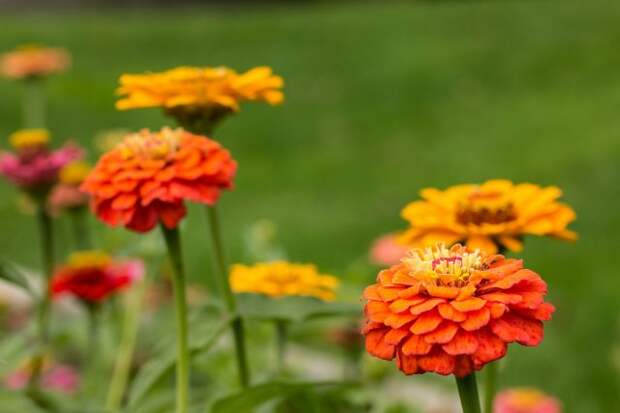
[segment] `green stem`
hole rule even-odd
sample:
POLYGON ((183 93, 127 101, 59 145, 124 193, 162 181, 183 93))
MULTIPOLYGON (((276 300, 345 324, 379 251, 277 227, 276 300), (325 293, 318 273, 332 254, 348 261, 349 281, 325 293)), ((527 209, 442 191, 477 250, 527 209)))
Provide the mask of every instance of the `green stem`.
POLYGON ((243 323, 243 319, 238 315, 235 297, 231 289, 228 277, 227 267, 224 256, 221 233, 216 206, 207 207, 211 234, 217 267, 217 278, 219 287, 225 301, 228 312, 235 317, 236 317, 232 324, 239 375, 240 384, 244 387, 249 386, 250 379, 245 342, 245 335, 243 323))
POLYGON ((485 370, 486 377, 485 380, 484 405, 484 410, 482 410, 486 413, 491 413, 492 411, 493 402, 497 388, 497 384, 498 362, 492 362, 486 365, 485 370))
POLYGON ((456 377, 456 380, 463 413, 481 413, 475 373, 471 373, 470 375, 460 378, 456 377))
POLYGON ((49 315, 51 303, 51 299, 49 286, 54 266, 54 248, 52 226, 52 220, 45 207, 45 202, 41 201, 38 206, 37 213, 41 242, 42 260, 42 264, 44 276, 42 283, 43 289, 37 311, 37 324, 39 339, 39 349, 32 362, 32 373, 29 380, 29 387, 34 389, 38 388, 44 360, 45 354, 47 350, 49 338, 49 315))
POLYGON ((70 211, 69 215, 72 222, 74 242, 77 250, 89 250, 92 246, 89 230, 88 223, 88 218, 87 211, 85 207, 80 207, 80 208, 70 211))
POLYGON ((189 401, 189 361, 188 338, 187 304, 185 294, 185 281, 184 270, 182 261, 181 246, 178 229, 168 229, 162 223, 161 227, 167 247, 169 258, 173 271, 173 286, 174 294, 175 314, 177 329, 176 339, 177 357, 176 388, 176 413, 187 413, 189 401))
POLYGON ((276 336, 277 354, 278 371, 281 375, 285 368, 286 350, 288 338, 288 325, 287 321, 283 320, 276 320, 275 323, 276 336))
POLYGON ((43 91, 43 80, 40 78, 29 78, 24 81, 24 89, 22 102, 23 108, 23 123, 26 128, 45 128, 45 97, 43 91))
POLYGON ((123 328, 121 340, 117 354, 118 354, 108 392, 105 405, 105 410, 111 412, 118 412, 125 394, 138 334, 139 320, 138 316, 140 312, 147 283, 145 278, 130 295, 127 307, 124 313, 123 328))

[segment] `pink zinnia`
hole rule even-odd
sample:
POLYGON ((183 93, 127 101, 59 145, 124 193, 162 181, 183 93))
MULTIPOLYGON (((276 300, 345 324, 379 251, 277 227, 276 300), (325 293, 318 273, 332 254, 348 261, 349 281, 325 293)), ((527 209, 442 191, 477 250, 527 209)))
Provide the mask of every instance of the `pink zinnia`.
POLYGON ((562 413, 561 403, 555 398, 544 393, 534 388, 513 388, 501 392, 495 397, 493 411, 495 413, 562 413))
POLYGON ((61 148, 56 150, 51 150, 45 145, 39 145, 31 147, 19 147, 16 153, 12 153, 6 152, 0 153, 0 174, 15 185, 24 190, 29 191, 47 190, 55 183, 58 178, 59 171, 66 165, 71 162, 82 158, 84 155, 84 150, 73 144, 68 144, 61 148))
POLYGON ((374 242, 370 252, 370 258, 373 263, 384 266, 384 265, 389 266, 398 264, 403 257, 407 254, 409 248, 396 242, 397 235, 393 234, 387 234, 380 237, 374 242))
MULTIPOLYGON (((68 365, 57 364, 45 368, 41 377, 41 384, 44 389, 70 394, 75 393, 80 385, 81 379, 79 373, 72 367, 68 365)), ((27 386, 30 379, 31 372, 26 368, 20 368, 7 376, 4 381, 5 387, 12 390, 22 390, 27 386)))

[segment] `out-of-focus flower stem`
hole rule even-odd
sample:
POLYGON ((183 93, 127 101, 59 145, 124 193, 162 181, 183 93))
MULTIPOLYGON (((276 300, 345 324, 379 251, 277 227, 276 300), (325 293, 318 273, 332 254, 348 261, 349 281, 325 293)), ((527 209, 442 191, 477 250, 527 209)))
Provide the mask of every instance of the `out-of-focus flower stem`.
POLYGON ((288 322, 284 320, 276 320, 275 322, 276 337, 277 353, 278 373, 282 374, 284 372, 285 366, 286 350, 288 338, 288 322))
POLYGON ((88 223, 88 216, 87 211, 85 207, 81 207, 75 210, 69 212, 70 218, 72 222, 74 240, 76 249, 81 250, 86 250, 92 247, 88 223))
POLYGON ((35 77, 29 78, 24 81, 24 89, 22 102, 23 108, 23 122, 25 128, 45 128, 45 96, 43 92, 43 79, 35 77))
POLYGON ((39 339, 39 348, 32 362, 32 373, 30 377, 29 384, 29 389, 38 389, 40 376, 42 371, 44 357, 47 350, 49 338, 49 315, 51 303, 51 298, 49 288, 49 284, 54 266, 54 249, 52 220, 45 206, 45 201, 40 201, 37 207, 37 214, 41 243, 43 277, 41 296, 37 311, 37 324, 39 339))
POLYGON ((481 413, 475 373, 472 373, 462 378, 455 377, 457 385, 463 413, 481 413))
POLYGON ((177 359, 176 374, 176 413, 187 413, 189 402, 189 360, 188 337, 187 305, 186 301, 185 280, 184 269, 183 265, 179 232, 177 228, 169 229, 162 224, 161 227, 167 247, 169 259, 173 270, 173 282, 175 313, 177 331, 176 336, 177 359))
POLYGON ((496 393, 497 388, 496 387, 498 367, 498 361, 496 361, 488 364, 484 369, 486 377, 485 378, 484 401, 484 413, 491 413, 493 404, 494 397, 496 393))
POLYGON ((127 385, 138 333, 139 321, 139 316, 148 280, 147 282, 146 276, 130 294, 126 310, 124 312, 123 329, 113 373, 105 403, 105 410, 111 412, 118 412, 120 408, 127 385))
POLYGON ((232 324, 239 375, 240 384, 244 387, 249 386, 250 379, 245 342, 245 335, 243 319, 238 313, 236 300, 229 284, 227 267, 224 256, 221 233, 216 206, 208 206, 207 211, 210 226, 215 258, 217 266, 218 285, 225 302, 228 311, 234 318, 232 324))

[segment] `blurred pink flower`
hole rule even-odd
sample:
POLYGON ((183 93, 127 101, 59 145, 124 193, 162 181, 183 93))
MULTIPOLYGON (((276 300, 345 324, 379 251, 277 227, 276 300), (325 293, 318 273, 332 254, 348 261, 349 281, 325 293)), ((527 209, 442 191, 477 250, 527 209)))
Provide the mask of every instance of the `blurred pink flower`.
POLYGON ((57 180, 59 171, 67 164, 83 157, 84 153, 83 149, 73 144, 68 144, 61 148, 56 150, 50 150, 45 146, 39 147, 35 150, 22 150, 15 153, 4 152, 0 154, 0 174, 19 188, 29 191, 50 188, 57 180))
POLYGON ((10 52, 4 54, 0 56, 0 73, 7 78, 17 79, 21 79, 47 75, 64 71, 70 66, 71 60, 69 53, 65 49, 57 48, 46 48, 33 45, 27 45, 10 52))
POLYGON ((380 236, 373 244, 370 253, 370 258, 373 263, 380 265, 386 265, 390 266, 399 263, 401 259, 405 256, 408 251, 407 247, 396 242, 397 235, 393 233, 380 236))
POLYGON ((48 202, 52 213, 57 214, 64 209, 73 209, 82 207, 88 204, 89 196, 80 190, 77 186, 66 184, 58 184, 53 188, 48 202))
POLYGON ((523 388, 513 388, 501 392, 495 397, 493 411, 495 413, 562 413, 561 403, 555 398, 544 393, 538 389, 525 387, 523 388))
MULTIPOLYGON (((45 368, 41 377, 41 384, 44 389, 61 392, 69 394, 76 392, 80 385, 81 379, 79 373, 72 367, 68 365, 57 364, 45 368)), ((20 390, 25 388, 28 384, 30 376, 30 371, 26 368, 21 368, 8 375, 4 381, 5 387, 12 390, 20 390)))

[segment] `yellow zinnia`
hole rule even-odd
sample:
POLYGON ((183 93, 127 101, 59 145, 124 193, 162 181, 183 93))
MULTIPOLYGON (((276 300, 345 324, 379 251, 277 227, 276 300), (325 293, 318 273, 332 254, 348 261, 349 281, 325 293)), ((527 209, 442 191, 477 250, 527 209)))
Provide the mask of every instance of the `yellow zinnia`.
POLYGON ((293 296, 306 296, 315 297, 327 301, 333 300, 335 296, 335 291, 339 284, 338 279, 333 276, 319 273, 314 265, 308 264, 297 264, 284 261, 276 261, 267 263, 260 263, 250 266, 239 264, 233 265, 230 274, 230 281, 232 290, 238 293, 257 293, 272 297, 293 296))
POLYGON ((515 184, 507 180, 490 180, 480 185, 471 184, 459 185, 443 190, 432 188, 423 189, 420 193, 422 200, 412 202, 403 209, 401 214, 410 224, 410 228, 403 232, 399 238, 401 243, 414 247, 428 246, 438 242, 449 244, 466 241, 467 246, 474 249, 478 248, 491 253, 497 252, 499 246, 512 251, 520 251, 522 247, 522 236, 527 235, 550 236, 565 240, 576 240, 577 234, 566 227, 577 217, 573 209, 557 200, 562 194, 561 190, 555 186, 543 187, 529 183, 515 184))
POLYGON ((120 86, 117 91, 121 98, 115 105, 120 110, 154 107, 163 107, 166 112, 174 117, 185 127, 200 127, 209 129, 226 115, 238 111, 242 101, 264 101, 272 105, 281 104, 285 96, 281 90, 284 82, 281 77, 274 75, 270 67, 255 67, 244 73, 239 73, 227 67, 179 67, 162 72, 139 74, 125 74, 120 77, 120 86))

